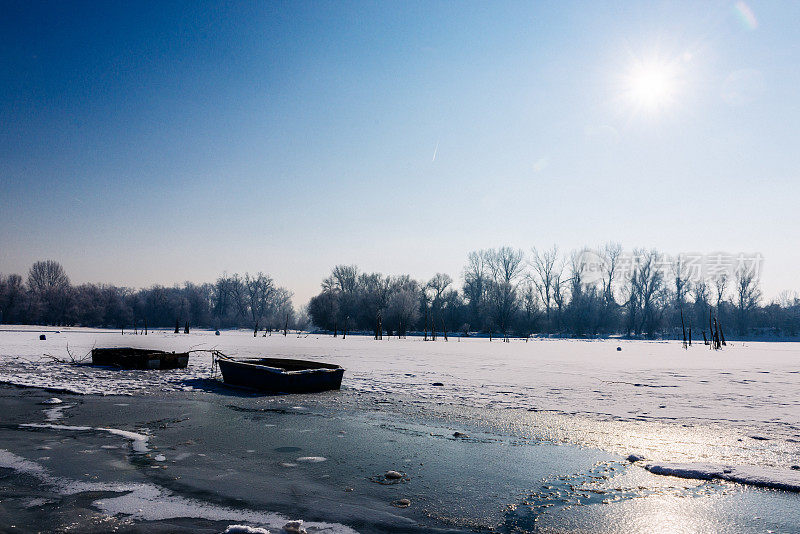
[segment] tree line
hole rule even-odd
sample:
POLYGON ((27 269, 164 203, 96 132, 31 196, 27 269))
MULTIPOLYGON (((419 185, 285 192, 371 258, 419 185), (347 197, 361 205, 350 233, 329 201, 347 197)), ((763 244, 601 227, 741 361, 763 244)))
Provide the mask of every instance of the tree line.
POLYGON ((189 282, 171 287, 156 285, 142 289, 133 289, 107 284, 90 284, 72 285, 63 267, 56 261, 46 260, 33 263, 25 279, 20 274, 0 275, 0 323, 13 324, 40 324, 61 326, 78 325, 144 330, 148 328, 168 327, 182 330, 190 326, 205 328, 252 328, 254 332, 306 327, 303 318, 295 313, 292 303, 292 293, 285 288, 277 285, 271 277, 260 272, 254 275, 224 274, 213 283, 196 284, 189 282))
POLYGON ((223 275, 214 282, 134 289, 106 284, 72 284, 60 263, 50 260, 36 262, 24 278, 18 274, 0 275, 0 323, 96 326, 139 330, 153 327, 250 328, 255 333, 291 328, 317 328, 337 336, 356 331, 403 337, 412 332, 434 339, 451 335, 521 336, 546 335, 569 337, 592 337, 614 335, 634 337, 680 337, 685 330, 697 340, 710 333, 714 321, 729 335, 794 337, 800 334, 800 299, 796 293, 783 292, 776 299, 764 304, 756 268, 740 257, 735 261, 699 264, 696 257, 681 255, 672 258, 656 250, 636 249, 626 254, 618 244, 610 243, 597 250, 583 249, 563 253, 556 248, 526 251, 505 247, 470 252, 457 280, 445 273, 437 273, 428 280, 417 280, 411 276, 361 272, 356 265, 336 265, 321 284, 321 290, 300 312, 293 308, 292 293, 264 273, 223 275))
POLYGON ((563 254, 556 248, 526 251, 505 247, 470 252, 457 282, 446 273, 437 273, 429 280, 415 280, 410 276, 360 272, 356 265, 336 265, 321 284, 321 292, 309 301, 307 312, 314 325, 335 335, 345 335, 350 331, 371 331, 377 338, 383 334, 405 336, 410 330, 430 338, 476 334, 500 337, 542 335, 589 337, 616 335, 647 338, 693 336, 696 341, 711 333, 712 324, 719 324, 723 331, 740 336, 797 336, 800 331, 800 298, 785 291, 776 300, 763 305, 757 270, 752 258, 727 256, 725 261, 699 263, 697 257, 669 257, 656 250, 636 249, 627 255, 619 244, 611 243, 597 250, 583 249, 563 254))

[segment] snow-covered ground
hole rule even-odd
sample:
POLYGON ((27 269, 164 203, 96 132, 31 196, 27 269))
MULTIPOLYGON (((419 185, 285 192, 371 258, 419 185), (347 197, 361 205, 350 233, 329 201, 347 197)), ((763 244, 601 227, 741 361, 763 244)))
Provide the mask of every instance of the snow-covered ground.
POLYGON ((269 356, 323 360, 338 363, 346 369, 343 387, 378 393, 406 393, 433 400, 450 401, 476 407, 520 408, 594 414, 626 419, 692 419, 768 426, 768 434, 800 439, 800 343, 738 342, 718 352, 699 344, 683 351, 680 342, 544 340, 502 342, 485 338, 427 342, 419 338, 373 340, 364 336, 351 336, 345 339, 319 335, 253 337, 249 331, 223 331, 220 337, 211 332, 196 330, 189 335, 158 331, 145 336, 122 335, 116 330, 63 329, 58 333, 48 332, 46 341, 40 341, 35 329, 0 328, 0 381, 21 385, 39 386, 87 394, 144 394, 155 391, 189 390, 197 379, 210 377, 211 354, 193 352, 188 369, 163 372, 121 371, 56 364, 45 355, 68 359, 67 347, 73 355, 86 355, 92 347, 131 346, 177 351, 214 348, 235 357, 269 356))

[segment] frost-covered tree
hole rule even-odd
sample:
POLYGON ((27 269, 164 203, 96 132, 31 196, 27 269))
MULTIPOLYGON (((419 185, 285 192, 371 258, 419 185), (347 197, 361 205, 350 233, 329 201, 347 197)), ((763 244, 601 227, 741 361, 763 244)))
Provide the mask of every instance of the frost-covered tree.
POLYGON ((405 337, 408 331, 414 328, 419 321, 421 316, 419 304, 421 291, 417 289, 405 285, 392 292, 389 298, 387 308, 385 320, 385 324, 397 332, 398 337, 405 337))
POLYGON ((244 290, 246 307, 254 332, 254 337, 256 336, 260 326, 274 309, 275 303, 274 299, 277 289, 272 278, 260 272, 253 276, 248 273, 245 274, 244 283, 244 290))
POLYGON ((60 263, 53 260, 45 260, 34 263, 30 269, 28 275, 27 283, 35 304, 41 314, 41 318, 48 324, 64 324, 71 301, 71 287, 69 278, 60 263))

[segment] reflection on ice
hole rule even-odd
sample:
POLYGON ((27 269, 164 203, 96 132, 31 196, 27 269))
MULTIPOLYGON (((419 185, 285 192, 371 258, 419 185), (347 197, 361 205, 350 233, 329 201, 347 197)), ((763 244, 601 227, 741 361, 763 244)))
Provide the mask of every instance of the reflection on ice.
POLYGON ((563 476, 543 481, 539 488, 522 497, 520 502, 509 505, 505 516, 504 527, 511 531, 529 531, 542 519, 542 514, 556 515, 565 510, 580 506, 616 504, 627 500, 669 495, 679 497, 710 495, 725 490, 723 486, 692 481, 676 484, 666 480, 659 484, 643 480, 641 468, 624 462, 605 461, 597 463, 589 472, 563 476))

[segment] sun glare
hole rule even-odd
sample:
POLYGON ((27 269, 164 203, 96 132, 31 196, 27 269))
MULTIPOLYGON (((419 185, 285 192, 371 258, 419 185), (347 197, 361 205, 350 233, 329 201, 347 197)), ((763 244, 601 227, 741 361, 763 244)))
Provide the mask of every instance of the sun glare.
POLYGON ((650 61, 648 62, 639 62, 630 69, 625 80, 625 95, 632 105, 640 110, 650 112, 657 112, 670 106, 675 100, 678 90, 678 79, 675 67, 666 62, 650 61))

